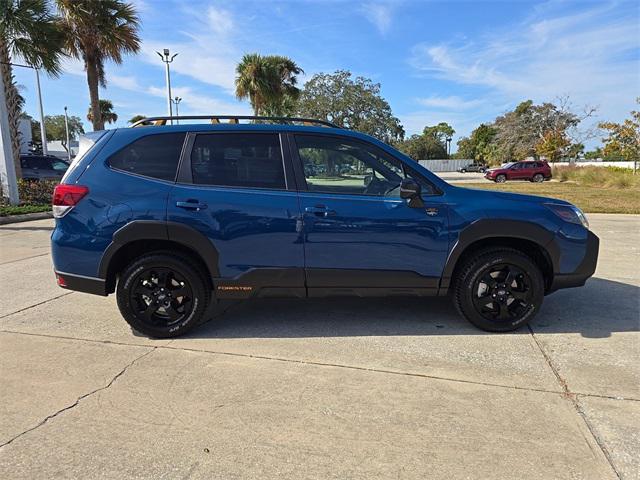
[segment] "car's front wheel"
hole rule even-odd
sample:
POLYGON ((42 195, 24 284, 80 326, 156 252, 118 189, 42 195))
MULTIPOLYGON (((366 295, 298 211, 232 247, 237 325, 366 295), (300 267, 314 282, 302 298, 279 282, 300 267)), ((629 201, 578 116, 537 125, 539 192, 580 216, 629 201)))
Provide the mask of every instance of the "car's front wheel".
POLYGON ((507 179, 506 175, 502 174, 500 174, 496 176, 495 181, 497 183, 505 183, 507 179))
POLYGON ((540 310, 544 295, 544 279, 539 267, 527 256, 519 251, 506 248, 484 250, 469 259, 458 272, 458 276, 454 280, 454 302, 458 311, 474 325, 484 330, 495 332, 511 331, 526 325, 540 310))
POLYGON ((130 264, 120 275, 116 291, 118 307, 123 317, 133 329, 151 337, 166 338, 178 336, 185 333, 202 322, 211 298, 211 288, 202 269, 189 257, 169 252, 155 252, 141 257, 130 264))
POLYGON ((460 173, 465 173, 468 171, 466 169, 462 169, 461 168, 460 173))

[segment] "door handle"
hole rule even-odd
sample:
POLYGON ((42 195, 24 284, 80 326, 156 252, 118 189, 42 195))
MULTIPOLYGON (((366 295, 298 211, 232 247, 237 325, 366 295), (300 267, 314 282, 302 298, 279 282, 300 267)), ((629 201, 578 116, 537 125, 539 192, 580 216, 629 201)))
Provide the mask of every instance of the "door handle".
POLYGON ((313 214, 319 217, 325 217, 329 216, 336 215, 335 211, 330 209, 323 205, 317 205, 313 207, 305 207, 305 213, 313 214))
POLYGON ((193 199, 190 199, 186 201, 177 201, 176 204, 177 207, 182 208, 189 210, 193 210, 198 211, 208 208, 206 203, 201 203, 197 200, 193 199))

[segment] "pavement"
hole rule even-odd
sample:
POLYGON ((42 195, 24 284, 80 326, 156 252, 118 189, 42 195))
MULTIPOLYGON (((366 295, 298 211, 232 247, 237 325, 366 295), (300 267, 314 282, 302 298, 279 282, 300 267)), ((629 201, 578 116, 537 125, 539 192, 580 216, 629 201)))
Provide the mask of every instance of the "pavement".
POLYGON ((457 184, 462 183, 478 183, 489 182, 484 177, 483 173, 472 172, 462 173, 457 172, 433 172, 437 175, 444 180, 448 182, 457 184))
POLYGON ((0 226, 0 479, 90 478, 313 479, 431 478, 438 479, 640 479, 640 216, 591 214, 589 219, 602 244, 597 273, 583 288, 561 291, 549 296, 531 328, 508 334, 490 334, 477 330, 458 317, 447 299, 364 299, 256 300, 239 303, 186 337, 173 340, 150 340, 131 331, 119 314, 114 299, 60 290, 54 282, 48 240, 54 222, 45 220, 0 226))

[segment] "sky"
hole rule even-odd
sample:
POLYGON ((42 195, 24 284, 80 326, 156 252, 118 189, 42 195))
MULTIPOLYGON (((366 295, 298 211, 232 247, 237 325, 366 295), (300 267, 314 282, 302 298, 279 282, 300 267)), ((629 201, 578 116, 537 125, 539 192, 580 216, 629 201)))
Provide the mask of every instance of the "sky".
MULTIPOLYGON (((119 118, 116 127, 124 127, 133 115, 163 115, 167 114, 164 66, 156 52, 166 47, 178 55, 171 65, 172 93, 181 97, 180 114, 252 114, 248 102, 237 101, 234 95, 235 66, 245 53, 277 54, 291 57, 305 72, 299 79, 301 85, 315 73, 344 69, 382 84, 382 94, 409 134, 418 133, 426 126, 448 121, 456 131, 454 142, 483 122, 489 122, 528 98, 537 103, 568 96, 575 111, 580 112, 586 107, 597 107, 597 115, 584 123, 585 130, 600 121, 622 121, 635 106, 635 98, 640 96, 640 3, 620 1, 480 1, 376 0, 366 1, 246 0, 134 0, 142 24, 140 53, 126 57, 122 65, 107 64, 107 86, 99 95, 112 101, 119 118)), ((85 120, 89 102, 84 66, 80 60, 70 59, 64 61, 65 73, 57 78, 41 77, 45 115, 61 114, 67 105, 70 114, 81 117, 88 131, 91 125, 85 120)), ((37 118, 34 72, 16 67, 15 74, 26 100, 26 112, 37 118)))

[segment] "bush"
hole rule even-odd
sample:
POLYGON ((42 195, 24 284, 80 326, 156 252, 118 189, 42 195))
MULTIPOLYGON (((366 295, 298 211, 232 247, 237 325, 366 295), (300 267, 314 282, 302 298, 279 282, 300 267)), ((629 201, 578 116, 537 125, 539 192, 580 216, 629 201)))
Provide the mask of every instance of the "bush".
POLYGON ((58 182, 52 180, 32 181, 21 179, 18 182, 18 189, 21 204, 38 205, 49 205, 52 199, 53 191, 58 182))
POLYGON ((640 176, 636 175, 629 169, 618 167, 581 166, 572 165, 568 166, 553 167, 553 176, 561 182, 571 181, 584 186, 604 188, 623 189, 636 188, 640 188, 640 176))

